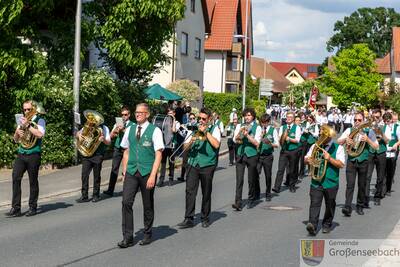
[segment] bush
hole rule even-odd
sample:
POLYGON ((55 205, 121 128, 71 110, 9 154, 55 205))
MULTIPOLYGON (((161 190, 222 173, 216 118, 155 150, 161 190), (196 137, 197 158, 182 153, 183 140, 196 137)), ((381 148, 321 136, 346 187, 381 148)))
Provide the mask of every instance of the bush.
POLYGON ((397 94, 391 95, 389 99, 385 104, 387 106, 393 109, 395 112, 400 113, 400 93, 395 93, 397 94))
POLYGON ((0 134, 0 144, 1 142, 0 151, 0 167, 11 167, 16 154, 16 152, 18 145, 14 143, 13 139, 13 135, 6 133, 8 132, 2 131, 0 134))
MULTIPOLYGON (((242 109, 242 95, 237 94, 223 93, 216 93, 204 92, 203 99, 203 105, 206 107, 219 114, 221 119, 225 125, 229 122, 229 114, 231 113, 233 108, 237 108, 239 114, 242 109)), ((248 98, 246 100, 246 107, 249 103, 248 98)))
POLYGON ((168 85, 167 88, 172 91, 181 96, 182 96, 183 100, 184 101, 189 101, 191 106, 195 106, 197 107, 202 105, 200 105, 201 97, 201 93, 200 89, 196 84, 189 80, 178 80, 168 85))
POLYGON ((255 109, 257 118, 258 118, 266 112, 266 101, 264 100, 252 100, 250 106, 254 108, 255 109))

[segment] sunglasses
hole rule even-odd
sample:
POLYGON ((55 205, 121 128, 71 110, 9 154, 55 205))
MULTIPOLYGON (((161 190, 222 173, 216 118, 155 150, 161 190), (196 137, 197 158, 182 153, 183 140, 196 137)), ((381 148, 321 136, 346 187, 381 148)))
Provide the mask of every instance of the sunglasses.
POLYGON ((31 111, 31 108, 26 108, 28 109, 23 109, 23 111, 31 111))
POLYGON ((128 116, 130 114, 124 113, 120 115, 124 116, 128 116))
POLYGON ((195 120, 197 118, 193 117, 188 118, 191 120, 195 120))
POLYGON ((147 113, 148 112, 144 112, 136 111, 135 114, 138 115, 142 115, 147 113))
POLYGON ((354 119, 355 123, 356 121, 361 122, 364 120, 360 119, 354 119))
POLYGON ((209 118, 204 117, 198 117, 199 120, 205 121, 209 118))

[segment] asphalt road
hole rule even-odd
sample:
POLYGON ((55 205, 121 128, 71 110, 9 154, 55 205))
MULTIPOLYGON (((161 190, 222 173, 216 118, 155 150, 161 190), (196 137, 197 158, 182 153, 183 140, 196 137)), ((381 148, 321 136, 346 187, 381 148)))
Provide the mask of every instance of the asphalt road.
MULTIPOLYGON (((95 203, 76 204, 74 200, 79 195, 56 199, 49 202, 39 203, 41 213, 34 217, 7 218, 0 214, 0 266, 231 266, 299 266, 299 239, 309 238, 305 229, 305 223, 308 219, 309 196, 309 181, 307 177, 299 185, 299 189, 294 194, 286 190, 269 202, 262 202, 252 209, 245 209, 241 212, 234 212, 231 207, 234 198, 235 178, 235 167, 227 167, 226 155, 220 159, 219 168, 215 174, 213 187, 211 225, 208 229, 202 228, 197 217, 195 228, 180 230, 175 225, 183 220, 185 201, 185 183, 155 189, 155 218, 153 234, 154 241, 151 245, 144 247, 137 245, 127 249, 117 249, 117 242, 121 240, 121 195, 95 203)), ((371 207, 363 217, 354 213, 350 219, 342 216, 340 208, 344 202, 345 176, 342 170, 340 188, 337 200, 338 206, 335 220, 335 229, 329 234, 318 233, 317 238, 344 238, 385 239, 400 219, 400 191, 397 174, 392 196, 384 199, 381 207, 371 207)), ((141 199, 139 194, 134 205, 134 216, 136 236, 135 243, 141 239, 143 223, 141 199)), ((277 172, 277 157, 275 157, 273 175, 277 172)), ((196 210, 200 210, 200 190, 196 210)), ((261 183, 263 190, 266 184, 262 175, 261 183)), ((244 190, 244 199, 247 195, 247 185, 244 190)), ((120 184, 116 192, 121 190, 120 184)))

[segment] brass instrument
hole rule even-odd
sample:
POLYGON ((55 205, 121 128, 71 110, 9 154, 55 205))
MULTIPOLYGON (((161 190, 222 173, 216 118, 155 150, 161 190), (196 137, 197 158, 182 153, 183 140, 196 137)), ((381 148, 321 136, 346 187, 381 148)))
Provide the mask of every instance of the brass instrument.
POLYGON ((102 127, 98 127, 105 121, 102 115, 96 111, 92 110, 85 110, 84 115, 86 119, 86 122, 82 129, 81 138, 78 138, 77 144, 77 148, 83 157, 88 157, 92 156, 97 149, 101 142, 100 139, 103 133, 102 127))
POLYGON ((288 126, 284 132, 282 134, 280 138, 279 144, 280 142, 281 148, 284 145, 289 134, 290 128, 290 126, 288 126))
POLYGON ((372 128, 376 135, 376 140, 377 138, 378 142, 382 140, 383 136, 383 132, 382 131, 380 126, 379 128, 379 123, 377 122, 373 122, 371 128, 372 126, 372 128))
POLYGON ((326 145, 330 140, 336 136, 335 130, 331 127, 327 125, 322 125, 320 131, 320 137, 316 142, 312 151, 311 156, 309 160, 310 168, 310 175, 313 180, 320 182, 325 175, 327 167, 327 160, 324 159, 323 154, 323 150, 322 146, 326 145))
POLYGON ((38 129, 38 127, 36 123, 32 121, 33 117, 39 113, 40 114, 45 114, 45 112, 42 106, 38 103, 34 101, 32 101, 31 106, 32 104, 32 109, 25 115, 24 116, 28 122, 26 126, 21 126, 20 129, 23 130, 23 135, 19 138, 19 142, 24 149, 29 149, 33 147, 36 143, 37 141, 37 137, 30 132, 28 128, 31 127, 38 129))
POLYGON ((242 125, 241 127, 235 141, 236 141, 237 144, 243 144, 244 132, 249 132, 251 128, 251 125, 246 123, 243 127, 242 125))
POLYGON ((361 138, 364 133, 362 132, 364 128, 370 127, 372 125, 372 121, 370 120, 366 122, 365 122, 354 128, 354 129, 350 134, 348 138, 349 138, 353 140, 353 144, 346 144, 346 150, 349 156, 354 157, 356 157, 360 155, 364 149, 366 143, 365 141, 361 141, 361 138))

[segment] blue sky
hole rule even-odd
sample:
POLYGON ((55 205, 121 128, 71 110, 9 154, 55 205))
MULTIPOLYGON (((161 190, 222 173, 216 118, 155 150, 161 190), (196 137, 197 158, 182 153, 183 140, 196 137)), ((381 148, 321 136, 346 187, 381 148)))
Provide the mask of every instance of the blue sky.
POLYGON ((297 62, 314 63, 321 63, 329 54, 326 50, 326 42, 333 34, 334 23, 338 20, 342 20, 360 7, 377 7, 381 6, 395 8, 396 12, 400 12, 400 0, 253 0, 253 24, 254 46, 254 55, 258 57, 265 57, 269 61, 297 62))

